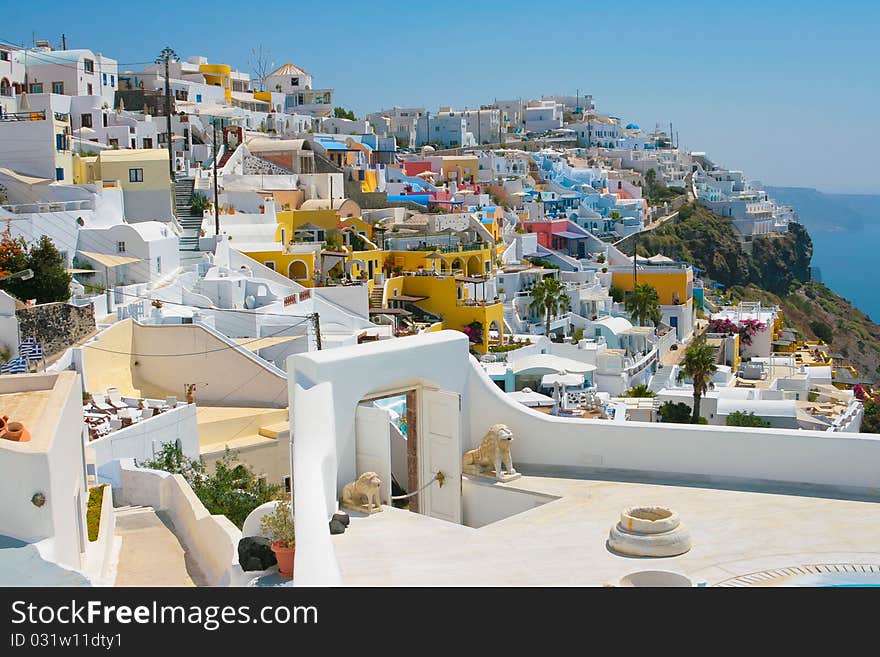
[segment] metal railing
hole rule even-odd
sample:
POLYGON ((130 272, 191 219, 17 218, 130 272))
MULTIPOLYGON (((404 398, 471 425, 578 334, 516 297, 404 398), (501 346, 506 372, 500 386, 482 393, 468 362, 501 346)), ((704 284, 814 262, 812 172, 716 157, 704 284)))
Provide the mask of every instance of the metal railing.
POLYGON ((34 121, 46 120, 46 110, 39 110, 37 111, 10 113, 3 112, 0 116, 0 122, 34 121))

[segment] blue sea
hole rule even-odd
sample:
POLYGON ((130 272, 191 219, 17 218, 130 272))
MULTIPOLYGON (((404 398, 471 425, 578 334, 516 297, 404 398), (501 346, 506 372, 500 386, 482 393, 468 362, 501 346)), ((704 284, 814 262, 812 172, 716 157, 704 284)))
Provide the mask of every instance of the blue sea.
POLYGON ((798 213, 800 222, 809 230, 814 246, 812 266, 818 268, 822 283, 851 302, 876 322, 880 322, 880 289, 873 281, 873 273, 880 259, 880 195, 826 194, 810 188, 768 187, 767 192, 781 203, 794 206, 798 213))

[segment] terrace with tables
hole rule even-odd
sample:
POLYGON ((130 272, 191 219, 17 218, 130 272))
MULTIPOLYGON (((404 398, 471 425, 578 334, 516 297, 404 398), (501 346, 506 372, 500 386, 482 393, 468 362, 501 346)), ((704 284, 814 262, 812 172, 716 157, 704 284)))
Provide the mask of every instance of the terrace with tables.
POLYGON ((91 393, 89 400, 83 407, 83 418, 90 442, 107 435, 117 430, 125 428, 159 415, 186 403, 179 402, 176 397, 170 396, 163 400, 145 398, 123 397, 118 388, 108 388, 106 393, 91 393))

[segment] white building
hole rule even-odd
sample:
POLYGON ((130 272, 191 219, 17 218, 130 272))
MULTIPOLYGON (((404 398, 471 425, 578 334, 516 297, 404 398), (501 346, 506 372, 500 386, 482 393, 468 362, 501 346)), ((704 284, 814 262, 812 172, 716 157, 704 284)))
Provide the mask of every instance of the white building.
MULTIPOLYGON (((31 437, 27 442, 14 442, 0 437, 0 494, 6 502, 0 509, 0 530, 3 536, 34 546, 29 573, 19 573, 39 581, 41 574, 55 571, 63 583, 67 580, 49 561, 72 570, 80 570, 89 544, 86 527, 86 505, 87 499, 86 466, 83 449, 83 417, 80 376, 75 372, 65 371, 60 373, 9 375, 0 377, 0 403, 11 421, 21 422, 31 437)), ((6 550, 0 550, 0 578, 14 580, 15 574, 5 559, 13 556, 6 550)))
POLYGON ((545 101, 531 101, 524 111, 525 128, 526 132, 542 132, 557 129, 563 127, 563 108, 562 104, 551 100, 545 101))
POLYGON ((28 83, 28 93, 40 94, 45 93, 74 96, 100 96, 107 107, 112 107, 118 85, 117 61, 87 49, 55 50, 47 48, 12 50, 12 58, 26 68, 28 83))

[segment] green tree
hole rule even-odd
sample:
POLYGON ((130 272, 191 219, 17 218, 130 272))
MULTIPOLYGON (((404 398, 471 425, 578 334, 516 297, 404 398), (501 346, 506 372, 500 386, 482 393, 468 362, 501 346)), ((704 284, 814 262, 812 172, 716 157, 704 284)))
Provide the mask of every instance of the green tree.
POLYGON ((645 195, 647 198, 651 198, 653 194, 653 190, 656 180, 656 172, 653 168, 649 168, 645 174, 645 183, 646 191, 645 195))
POLYGON ((644 384, 637 384, 621 395, 622 397, 635 398, 651 398, 656 397, 656 393, 650 389, 644 384))
POLYGON ((692 411, 688 405, 682 402, 677 402, 667 401, 660 405, 658 412, 662 421, 669 423, 676 423, 687 424, 691 422, 692 411))
POLYGON ((165 443, 154 459, 137 464, 141 467, 162 470, 183 476, 201 502, 212 515, 224 515, 240 529, 243 525, 244 521, 251 512, 260 505, 278 498, 282 496, 280 485, 266 484, 263 479, 257 477, 251 468, 245 464, 239 463, 237 453, 231 451, 227 448, 224 455, 216 462, 213 472, 207 472, 202 462, 187 458, 176 443, 165 443))
POLYGON ((655 326, 659 324, 661 320, 661 313, 659 303, 659 296, 656 289, 649 284, 642 283, 635 286, 634 290, 625 300, 625 308, 630 314, 639 326, 644 326, 646 321, 651 321, 655 326))
POLYGON ((736 411, 736 412, 729 414, 726 419, 726 425, 730 426, 768 428, 770 427, 770 423, 757 416, 752 412, 736 411))
POLYGON ((564 290, 563 284, 557 279, 553 277, 546 277, 537 283, 531 292, 532 296, 532 300, 530 304, 530 309, 542 311, 546 314, 545 335, 549 336, 551 317, 567 309, 570 302, 570 299, 564 290))
POLYGON ((692 340, 691 344, 687 347, 680 365, 678 377, 679 382, 686 378, 690 378, 693 383, 693 402, 692 423, 698 423, 700 416, 700 405, 702 397, 709 389, 715 387, 710 378, 717 370, 715 351, 713 347, 708 344, 704 335, 700 334, 692 340))
POLYGON ((827 344, 831 344, 833 340, 833 331, 827 323, 819 320, 810 321, 810 328, 816 336, 827 344))
POLYGON ((174 49, 169 46, 165 46, 160 52, 154 61, 154 63, 159 64, 164 64, 167 58, 169 61, 176 62, 181 61, 179 56, 174 49))
POLYGON ((28 251, 27 266, 35 273, 32 279, 20 281, 21 285, 20 290, 22 299, 36 299, 38 303, 45 303, 63 301, 67 300, 70 295, 71 276, 68 272, 63 258, 48 235, 42 235, 36 243, 31 245, 28 251))
POLYGON ((347 110, 342 107, 334 107, 334 116, 337 118, 342 118, 346 119, 355 120, 356 118, 355 113, 351 110, 347 110))
POLYGON ((623 301, 625 296, 624 290, 618 286, 612 285, 609 289, 609 293, 615 303, 619 303, 623 301))

